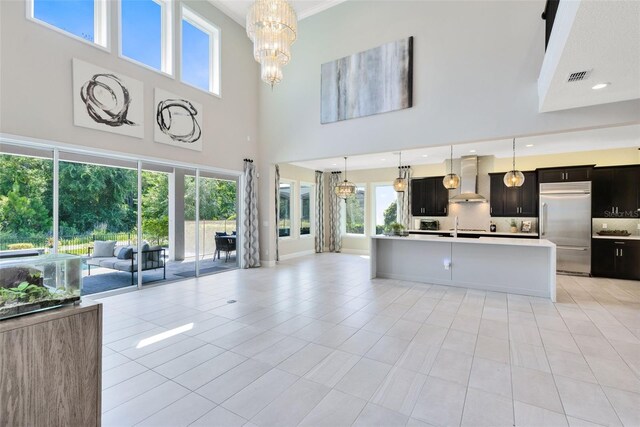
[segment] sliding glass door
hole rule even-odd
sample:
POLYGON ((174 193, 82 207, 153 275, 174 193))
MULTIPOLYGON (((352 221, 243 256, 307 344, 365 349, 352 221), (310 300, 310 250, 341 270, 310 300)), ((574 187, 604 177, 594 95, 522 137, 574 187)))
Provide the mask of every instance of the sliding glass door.
POLYGON ((13 251, 23 251, 18 254, 66 253, 83 256, 84 295, 139 286, 164 280, 178 280, 237 267, 237 180, 239 175, 222 175, 211 171, 150 161, 141 161, 121 156, 98 155, 81 151, 71 151, 13 143, 0 145, 0 257, 11 256, 13 251), (218 242, 216 234, 226 238, 218 242))
POLYGON ((1 144, 0 149, 0 254, 40 254, 52 252, 53 248, 53 151, 31 149, 5 144, 1 144))

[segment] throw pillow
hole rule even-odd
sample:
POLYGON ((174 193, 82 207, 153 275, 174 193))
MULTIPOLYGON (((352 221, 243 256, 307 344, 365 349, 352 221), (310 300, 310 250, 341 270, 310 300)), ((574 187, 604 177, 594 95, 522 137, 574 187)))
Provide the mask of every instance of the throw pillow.
POLYGON ((149 251, 150 245, 145 241, 143 241, 142 252, 142 262, 145 263, 148 259, 150 255, 147 251, 149 251))
POLYGON ((114 250, 116 243, 115 241, 94 241, 93 257, 113 257, 114 250))
POLYGON ((118 259, 124 260, 128 260, 132 258, 133 252, 133 248, 129 247, 126 247, 121 249, 117 256, 118 259))

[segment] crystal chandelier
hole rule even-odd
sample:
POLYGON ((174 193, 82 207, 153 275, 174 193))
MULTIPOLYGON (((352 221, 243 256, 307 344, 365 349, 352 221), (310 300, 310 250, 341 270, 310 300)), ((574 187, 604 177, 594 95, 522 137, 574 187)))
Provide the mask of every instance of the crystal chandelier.
POLYGON ((443 179, 443 184, 445 188, 449 190, 458 188, 460 184, 460 178, 457 174, 453 173, 453 149, 451 145, 450 164, 450 173, 446 175, 443 179))
POLYGON ((520 187, 524 184, 525 178, 522 172, 516 169, 515 164, 515 137, 513 140, 513 157, 512 170, 508 172, 504 175, 503 181, 506 186, 511 188, 520 187))
POLYGON ((261 79, 272 86, 282 81, 282 67, 288 63, 291 57, 290 47, 296 39, 297 31, 297 16, 291 5, 285 0, 256 0, 249 10, 246 19, 246 31, 254 46, 254 59, 261 64, 261 79))
POLYGON ((402 177, 401 166, 401 152, 398 153, 399 157, 398 176, 395 180, 394 179, 393 186, 394 190, 397 192, 403 192, 406 190, 407 186, 407 180, 402 177))
POLYGON ((345 177, 344 181, 339 184, 335 186, 334 191, 337 197, 342 199, 346 199, 355 195, 356 191, 356 185, 353 183, 348 181, 347 176, 347 157, 344 157, 345 163, 345 177))

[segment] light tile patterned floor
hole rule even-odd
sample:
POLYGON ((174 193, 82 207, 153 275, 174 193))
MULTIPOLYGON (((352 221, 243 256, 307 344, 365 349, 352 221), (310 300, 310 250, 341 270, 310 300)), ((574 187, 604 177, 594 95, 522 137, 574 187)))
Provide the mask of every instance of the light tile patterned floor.
POLYGON ((640 425, 640 282, 558 276, 558 302, 515 295, 387 280, 368 280, 368 258, 353 255, 323 254, 281 262, 277 267, 234 271, 166 285, 102 299, 105 309, 104 329, 103 426, 147 425, 152 426, 242 426, 349 425, 418 426, 636 426, 640 425))

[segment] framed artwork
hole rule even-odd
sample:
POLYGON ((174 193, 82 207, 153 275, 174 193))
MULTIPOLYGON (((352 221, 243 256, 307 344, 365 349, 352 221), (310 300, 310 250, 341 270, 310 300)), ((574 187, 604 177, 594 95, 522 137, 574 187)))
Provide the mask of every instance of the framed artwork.
POLYGON ((154 140, 159 143, 167 144, 179 147, 198 151, 202 151, 202 105, 166 91, 162 89, 155 88, 155 101, 154 140))
POLYGON ((123 75, 74 58, 72 66, 73 70, 73 105, 74 125, 140 138, 144 138, 144 95, 142 82, 123 75))
POLYGON ((408 108, 412 107, 413 51, 413 37, 409 37, 327 63, 321 65, 321 123, 323 124, 382 113, 408 108))

